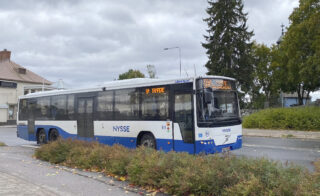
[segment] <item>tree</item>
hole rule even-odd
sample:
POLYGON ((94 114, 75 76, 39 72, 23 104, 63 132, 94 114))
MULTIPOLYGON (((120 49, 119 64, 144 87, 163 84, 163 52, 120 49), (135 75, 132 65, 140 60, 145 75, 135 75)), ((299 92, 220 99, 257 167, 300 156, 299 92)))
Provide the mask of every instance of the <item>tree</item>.
POLYGON ((145 78, 145 75, 138 70, 128 69, 130 70, 122 74, 120 74, 118 80, 121 80, 135 78, 145 78))
POLYGON ((207 23, 208 27, 207 31, 209 35, 205 35, 206 43, 202 43, 202 45, 207 51, 206 53, 209 59, 205 66, 206 66, 210 75, 220 75, 232 77, 237 79, 243 91, 247 92, 250 90, 252 83, 252 74, 253 69, 251 59, 250 52, 252 44, 250 40, 253 35, 253 31, 248 31, 248 28, 246 24, 247 20, 247 13, 243 13, 243 5, 242 0, 208 0, 209 6, 206 11, 209 15, 209 17, 203 20, 207 23))
POLYGON ((156 74, 156 70, 154 65, 147 65, 147 71, 149 75, 149 78, 155 78, 156 74))
POLYGON ((286 92, 297 92, 298 95, 299 105, 302 105, 305 96, 308 100, 310 92, 320 88, 320 5, 319 0, 300 0, 299 8, 295 8, 289 18, 291 24, 287 30, 280 45, 279 51, 281 57, 278 61, 278 65, 282 72, 283 79, 281 85, 282 90, 286 92))
MULTIPOLYGON (((271 93, 273 89, 272 90, 273 78, 273 71, 271 65, 272 57, 270 48, 263 44, 258 44, 254 43, 252 49, 253 63, 254 69, 253 76, 252 99, 254 103, 257 100, 262 100, 264 105, 265 100, 268 104, 270 101, 271 93), (261 98, 265 96, 265 99, 261 98)), ((259 107, 263 107, 265 106, 261 106, 259 107)))

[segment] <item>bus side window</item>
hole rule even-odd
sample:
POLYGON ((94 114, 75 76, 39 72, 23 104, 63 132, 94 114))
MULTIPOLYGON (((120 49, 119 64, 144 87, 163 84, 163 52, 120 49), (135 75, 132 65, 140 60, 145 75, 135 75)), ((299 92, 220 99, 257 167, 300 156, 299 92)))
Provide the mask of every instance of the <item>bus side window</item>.
POLYGON ((74 111, 74 102, 75 96, 73 95, 68 95, 67 100, 67 119, 70 120, 75 120, 74 111))
POLYGON ((50 97, 40 97, 38 98, 37 99, 36 110, 35 114, 35 118, 38 120, 46 120, 50 119, 50 97))
POLYGON ((116 90, 115 93, 115 99, 114 97, 115 103, 114 109, 115 113, 115 119, 118 120, 134 120, 139 118, 139 92, 134 89, 125 89, 121 90, 116 90))
POLYGON ((19 103, 19 120, 27 120, 27 110, 28 112, 27 107, 27 100, 25 99, 21 99, 19 103))
POLYGON ((107 91, 103 92, 99 92, 97 99, 97 114, 96 118, 99 120, 113 120, 113 91, 107 91))
POLYGON ((62 120, 66 119, 66 114, 67 108, 66 110, 67 102, 66 95, 59 95, 57 96, 53 96, 52 99, 51 110, 51 114, 54 120, 62 120))
POLYGON ((168 94, 165 89, 164 92, 160 93, 152 93, 152 90, 149 88, 142 90, 142 98, 141 107, 142 119, 147 120, 165 120, 169 118, 169 110, 168 106, 169 106, 168 94))

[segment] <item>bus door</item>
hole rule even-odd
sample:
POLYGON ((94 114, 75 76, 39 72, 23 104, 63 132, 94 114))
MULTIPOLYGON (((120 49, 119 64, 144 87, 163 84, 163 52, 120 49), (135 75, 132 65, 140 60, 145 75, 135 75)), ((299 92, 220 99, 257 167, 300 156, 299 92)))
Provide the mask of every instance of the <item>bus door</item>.
POLYGON ((35 116, 36 100, 34 99, 29 99, 28 102, 28 116, 27 120, 28 128, 28 133, 29 135, 34 134, 35 130, 35 116))
POLYGON ((79 99, 78 97, 77 106, 78 109, 77 114, 77 133, 78 137, 83 137, 90 138, 94 137, 93 117, 93 97, 80 97, 79 99))
POLYGON ((194 134, 193 101, 193 95, 191 87, 184 90, 183 88, 175 89, 173 91, 173 120, 174 126, 173 124, 174 150, 176 151, 186 151, 190 153, 194 153, 195 146, 194 145, 194 134))

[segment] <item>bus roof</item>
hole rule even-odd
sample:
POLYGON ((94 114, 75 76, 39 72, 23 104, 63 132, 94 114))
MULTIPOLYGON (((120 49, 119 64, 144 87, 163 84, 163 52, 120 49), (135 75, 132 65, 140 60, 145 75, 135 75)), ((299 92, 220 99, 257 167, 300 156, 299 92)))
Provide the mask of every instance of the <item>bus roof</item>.
POLYGON ((77 93, 93 92, 105 90, 111 90, 118 89, 131 88, 138 87, 151 86, 166 85, 171 84, 184 83, 193 82, 195 79, 202 78, 223 79, 236 81, 234 80, 236 79, 222 76, 199 76, 197 77, 178 78, 172 79, 158 79, 142 78, 138 78, 122 80, 118 80, 114 81, 106 82, 101 85, 95 87, 89 88, 70 89, 68 90, 57 90, 47 91, 32 93, 25 95, 19 97, 19 99, 28 98, 41 97, 46 96, 59 95, 77 93))

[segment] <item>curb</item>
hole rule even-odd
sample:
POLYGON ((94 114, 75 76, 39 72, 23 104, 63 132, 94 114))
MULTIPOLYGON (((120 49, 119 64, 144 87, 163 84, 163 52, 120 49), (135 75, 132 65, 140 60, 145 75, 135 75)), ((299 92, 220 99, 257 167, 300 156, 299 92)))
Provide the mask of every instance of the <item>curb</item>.
POLYGON ((277 130, 259 129, 249 129, 243 128, 243 135, 246 136, 252 136, 265 137, 284 138, 290 138, 309 139, 320 139, 320 132, 308 131, 301 131, 283 130, 277 130))
POLYGON ((16 128, 18 126, 16 125, 1 125, 0 128, 16 128))

